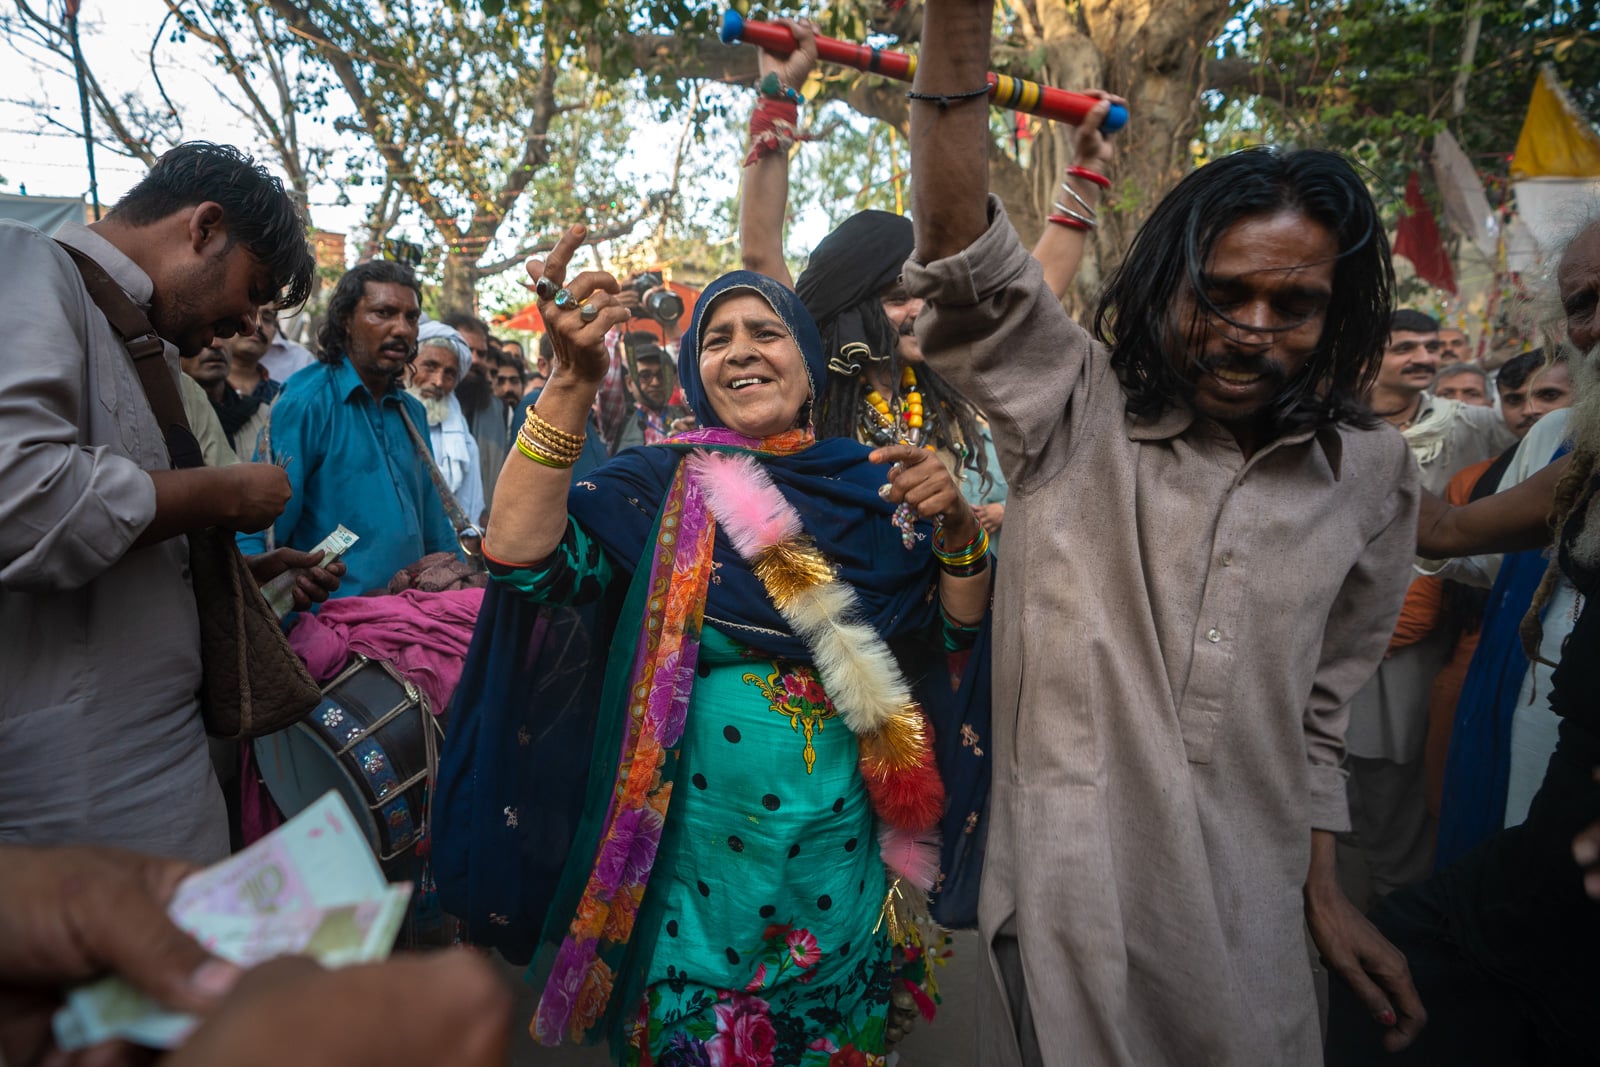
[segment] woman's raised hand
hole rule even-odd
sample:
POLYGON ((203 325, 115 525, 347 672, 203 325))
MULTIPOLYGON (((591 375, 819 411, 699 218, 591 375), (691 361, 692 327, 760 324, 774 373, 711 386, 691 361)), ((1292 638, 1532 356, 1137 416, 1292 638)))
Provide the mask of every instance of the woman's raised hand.
POLYGON ((611 329, 628 321, 630 312, 618 302, 619 283, 615 277, 605 271, 585 271, 568 280, 566 273, 572 257, 587 235, 586 227, 581 224, 569 228, 544 260, 530 259, 525 265, 553 348, 555 365, 551 379, 568 376, 585 383, 598 384, 609 368, 609 356, 603 340, 611 329))

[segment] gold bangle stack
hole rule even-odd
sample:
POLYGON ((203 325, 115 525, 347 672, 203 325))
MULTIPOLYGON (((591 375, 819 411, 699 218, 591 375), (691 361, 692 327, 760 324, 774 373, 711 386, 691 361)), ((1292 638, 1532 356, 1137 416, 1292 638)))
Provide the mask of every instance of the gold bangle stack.
POLYGON ((563 430, 539 416, 535 408, 530 406, 524 424, 519 430, 516 443, 518 450, 528 458, 543 465, 556 469, 567 469, 572 467, 581 456, 586 438, 586 434, 574 434, 563 430))

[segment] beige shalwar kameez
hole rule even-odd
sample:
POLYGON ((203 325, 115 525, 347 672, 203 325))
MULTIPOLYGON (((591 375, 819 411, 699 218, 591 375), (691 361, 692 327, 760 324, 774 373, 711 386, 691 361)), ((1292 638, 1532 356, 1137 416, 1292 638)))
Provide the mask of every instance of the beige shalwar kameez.
POLYGON ((928 363, 987 414, 1011 490, 994 617, 994 781, 979 921, 994 975, 979 1013, 983 1064, 1271 1065, 1320 1063, 1318 1018, 1303 930, 1302 896, 1313 830, 1348 826, 1341 761, 1348 698, 1372 674, 1395 622, 1410 569, 1417 501, 1415 465, 1397 431, 1330 428, 1279 439, 1246 459, 1227 430, 1182 408, 1152 420, 1130 419, 1106 350, 1067 317, 992 197, 990 229, 965 251, 935 263, 907 262, 907 288, 928 302, 917 329, 928 363))

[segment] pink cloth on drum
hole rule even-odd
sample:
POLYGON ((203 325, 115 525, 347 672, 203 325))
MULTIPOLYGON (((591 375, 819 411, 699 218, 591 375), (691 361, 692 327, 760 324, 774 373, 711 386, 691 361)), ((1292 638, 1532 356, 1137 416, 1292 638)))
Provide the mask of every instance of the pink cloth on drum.
POLYGON ((342 598, 325 602, 316 614, 303 613, 289 635, 290 643, 318 682, 328 682, 344 668, 352 653, 386 661, 427 695, 435 715, 444 712, 458 683, 485 591, 474 588, 436 592, 409 590, 393 595, 342 598))

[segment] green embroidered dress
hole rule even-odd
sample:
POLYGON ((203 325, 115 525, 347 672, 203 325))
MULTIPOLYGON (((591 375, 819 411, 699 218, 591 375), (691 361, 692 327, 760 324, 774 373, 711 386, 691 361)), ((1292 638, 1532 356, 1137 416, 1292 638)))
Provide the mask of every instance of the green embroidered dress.
MULTIPOLYGON (((649 955, 643 997, 632 1020, 626 1064, 778 1066, 880 1063, 893 974, 887 932, 877 927, 885 881, 869 799, 857 766, 857 740, 839 719, 810 666, 773 659, 717 630, 708 617, 656 868, 639 907, 635 938, 649 955)), ((536 599, 565 599, 614 580, 609 564, 575 522, 550 568, 496 576, 536 599)))

